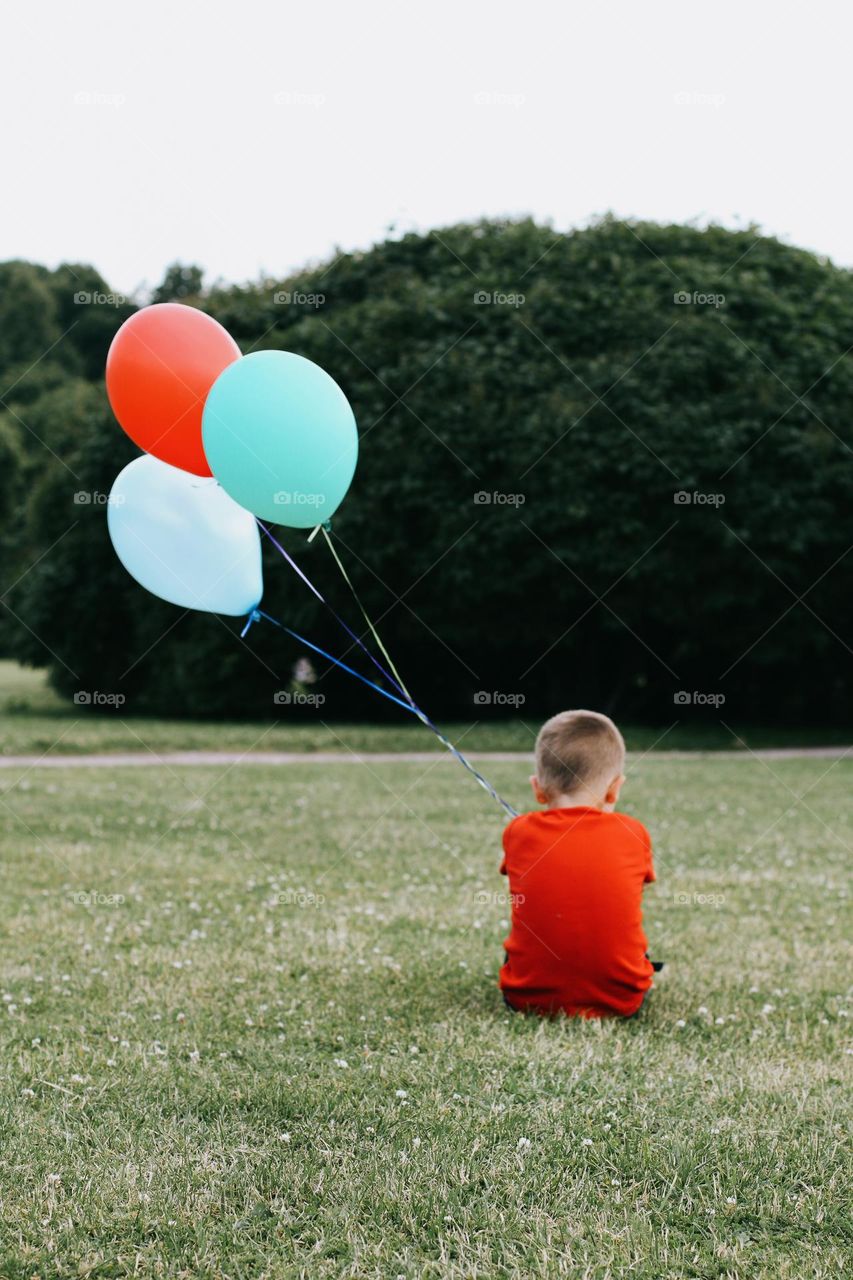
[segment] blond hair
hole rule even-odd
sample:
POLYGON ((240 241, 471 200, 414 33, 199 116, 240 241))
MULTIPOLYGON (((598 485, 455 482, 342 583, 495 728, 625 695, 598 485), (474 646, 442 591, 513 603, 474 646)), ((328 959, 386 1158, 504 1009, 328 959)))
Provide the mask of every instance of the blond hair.
POLYGON ((609 716, 585 709, 560 712, 544 723, 537 736, 535 754, 537 779, 543 790, 554 795, 569 795, 584 788, 605 787, 622 773, 625 756, 625 744, 621 734, 609 716))

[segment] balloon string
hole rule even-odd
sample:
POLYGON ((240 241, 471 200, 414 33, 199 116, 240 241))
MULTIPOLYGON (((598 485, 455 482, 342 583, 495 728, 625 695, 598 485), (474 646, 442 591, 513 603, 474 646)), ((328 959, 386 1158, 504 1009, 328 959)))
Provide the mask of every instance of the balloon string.
POLYGON ((405 685, 372 620, 368 614, 342 561, 333 542, 327 524, 322 524, 321 529, 327 545, 345 581, 351 592, 368 627, 376 643, 395 678, 398 687, 414 706, 414 701, 405 685))
POLYGON ((383 696, 400 706, 406 711, 416 714, 415 708, 381 687, 323 649, 263 611, 256 609, 249 616, 241 632, 241 639, 245 636, 253 623, 262 619, 266 620, 298 641, 357 679, 383 696))
POLYGON ((362 603, 334 545, 330 536, 328 523, 321 526, 327 544, 372 634, 386 661, 396 677, 397 686, 409 700, 419 719, 472 775, 485 790, 513 816, 517 816, 517 811, 507 803, 467 759, 446 737, 425 713, 416 705, 398 672, 375 626, 362 603))
POLYGON ((353 641, 366 655, 383 676, 395 689, 407 699, 410 706, 414 706, 413 701, 401 682, 395 679, 375 657, 360 638, 336 612, 310 580, 298 564, 261 521, 257 520, 258 525, 272 544, 305 583, 319 601, 327 607, 334 618, 353 641))
POLYGON ((249 615, 241 632, 241 638, 245 637, 253 623, 264 619, 296 640, 357 679, 370 688, 418 718, 425 726, 429 728, 458 761, 476 780, 481 787, 512 817, 517 817, 518 811, 504 799, 488 781, 471 763, 440 731, 412 701, 405 702, 304 637, 263 611, 255 609, 249 615))
MULTIPOLYGON (((382 674, 408 701, 407 709, 411 709, 421 721, 472 775, 484 789, 512 816, 517 816, 517 811, 505 801, 486 779, 446 737, 423 711, 416 705, 405 687, 388 672, 347 624, 328 604, 320 592, 309 580, 304 572, 259 519, 258 525, 276 548, 318 599, 328 607, 334 618, 382 674)), ((336 556, 336 560, 340 565, 340 559, 336 556)), ((365 679, 357 673, 359 679, 365 679)), ((385 653, 384 646, 380 646, 385 653)))

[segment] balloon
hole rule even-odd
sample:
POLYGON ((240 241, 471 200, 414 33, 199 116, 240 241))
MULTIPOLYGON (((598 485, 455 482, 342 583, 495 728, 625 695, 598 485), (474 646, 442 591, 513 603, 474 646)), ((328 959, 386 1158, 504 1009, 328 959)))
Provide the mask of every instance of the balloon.
POLYGON ((106 383, 110 404, 121 426, 140 448, 166 462, 200 476, 212 475, 204 453, 201 436, 202 409, 209 389, 224 368, 239 359, 241 352, 226 330, 211 317, 195 308, 173 302, 145 307, 127 319, 113 338, 106 362, 106 383))
POLYGON ((311 528, 330 518, 347 492, 355 469, 358 447, 356 424, 350 405, 335 381, 321 367, 294 353, 263 351, 247 355, 224 370, 213 385, 206 402, 203 417, 203 446, 214 475, 233 499, 258 516, 297 528, 311 528))
POLYGON ((164 600, 183 607, 237 616, 247 614, 257 605, 263 592, 260 539, 256 522, 250 514, 231 500, 213 478, 199 478, 148 455, 133 460, 115 479, 108 501, 108 529, 115 550, 124 567, 143 587, 164 600))

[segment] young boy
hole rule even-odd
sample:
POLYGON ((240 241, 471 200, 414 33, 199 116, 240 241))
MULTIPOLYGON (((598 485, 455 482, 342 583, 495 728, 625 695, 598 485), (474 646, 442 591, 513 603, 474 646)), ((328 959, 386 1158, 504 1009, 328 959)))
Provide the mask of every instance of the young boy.
POLYGON ((649 834, 639 820, 613 811, 624 779, 625 744, 619 731, 607 715, 577 709, 557 714, 544 724, 536 740, 536 774, 530 779, 534 795, 544 810, 523 814, 511 821, 504 831, 502 873, 508 875, 512 907, 511 933, 505 943, 506 960, 500 972, 500 985, 507 1003, 513 1009, 591 1017, 614 1015, 628 1017, 637 1011, 652 983, 653 967, 647 957, 647 942, 642 926, 641 900, 644 885, 655 879, 649 834))

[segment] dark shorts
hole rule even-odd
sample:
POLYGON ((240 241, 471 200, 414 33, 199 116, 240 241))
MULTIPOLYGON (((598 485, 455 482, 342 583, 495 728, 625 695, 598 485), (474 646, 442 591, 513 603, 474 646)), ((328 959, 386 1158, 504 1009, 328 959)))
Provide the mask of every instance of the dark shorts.
MULTIPOLYGON (((627 1016, 631 1018, 638 1016, 642 1009, 649 992, 652 988, 650 987, 643 995, 639 1006, 632 1014, 627 1016)), ((510 1003, 505 993, 502 993, 504 1005, 513 1012, 524 1012, 525 1010, 510 1003)), ((650 961, 654 972, 660 972, 664 966, 665 962, 650 961)), ((509 958, 506 952, 504 954, 504 963, 507 963, 509 958)))

